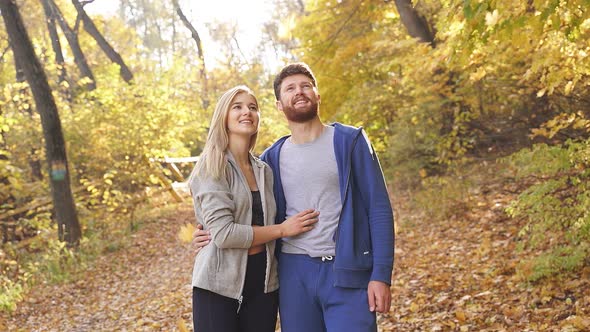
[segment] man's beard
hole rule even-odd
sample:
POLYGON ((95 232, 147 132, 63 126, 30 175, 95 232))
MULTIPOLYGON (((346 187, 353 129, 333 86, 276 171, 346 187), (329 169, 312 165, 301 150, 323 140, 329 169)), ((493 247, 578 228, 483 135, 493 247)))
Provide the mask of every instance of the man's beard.
POLYGON ((294 107, 285 105, 283 107, 283 111, 288 120, 292 122, 298 123, 302 123, 310 121, 318 115, 318 103, 311 101, 311 105, 305 110, 301 110, 297 111, 294 107))

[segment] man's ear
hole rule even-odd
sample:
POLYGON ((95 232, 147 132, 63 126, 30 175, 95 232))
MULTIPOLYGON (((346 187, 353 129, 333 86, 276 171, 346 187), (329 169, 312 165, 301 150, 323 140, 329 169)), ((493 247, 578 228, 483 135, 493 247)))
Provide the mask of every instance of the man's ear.
POLYGON ((321 104, 321 98, 320 94, 317 94, 318 104, 321 104))
POLYGON ((283 112, 283 106, 281 102, 280 101, 276 101, 276 106, 279 111, 283 112))

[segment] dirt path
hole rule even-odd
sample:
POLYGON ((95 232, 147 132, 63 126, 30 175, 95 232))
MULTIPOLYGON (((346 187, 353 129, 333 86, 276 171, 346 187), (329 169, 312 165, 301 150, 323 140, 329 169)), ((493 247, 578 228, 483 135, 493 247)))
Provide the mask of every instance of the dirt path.
POLYGON ((178 330, 177 323, 181 319, 190 327, 191 317, 191 294, 190 281, 193 259, 192 253, 175 238, 180 226, 188 220, 195 219, 189 204, 174 217, 144 224, 129 240, 132 244, 127 248, 105 255, 86 273, 86 277, 72 284, 38 286, 28 295, 15 314, 7 323, 7 328, 11 331, 168 331, 178 330))

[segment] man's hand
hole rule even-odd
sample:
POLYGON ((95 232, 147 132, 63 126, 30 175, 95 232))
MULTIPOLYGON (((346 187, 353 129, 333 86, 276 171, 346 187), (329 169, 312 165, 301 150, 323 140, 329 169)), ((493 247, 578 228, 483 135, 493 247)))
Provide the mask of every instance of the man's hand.
POLYGON ((211 236, 210 231, 207 231, 203 230, 203 228, 202 224, 197 224, 197 228, 193 234, 192 246, 195 251, 195 253, 197 253, 205 246, 210 243, 211 239, 211 236))
POLYGON ((370 281, 368 285, 368 296, 369 310, 372 312, 386 313, 390 310, 391 300, 391 294, 389 285, 383 282, 379 281, 370 281))

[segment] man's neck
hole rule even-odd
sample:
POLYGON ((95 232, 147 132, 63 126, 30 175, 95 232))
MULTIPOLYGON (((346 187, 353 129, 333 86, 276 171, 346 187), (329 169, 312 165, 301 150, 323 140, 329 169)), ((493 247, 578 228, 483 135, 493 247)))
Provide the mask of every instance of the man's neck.
POLYGON ((324 125, 318 117, 303 123, 289 122, 289 127, 292 135, 290 140, 295 144, 302 144, 311 142, 320 137, 324 130, 324 125))

